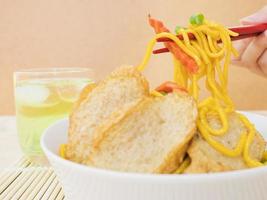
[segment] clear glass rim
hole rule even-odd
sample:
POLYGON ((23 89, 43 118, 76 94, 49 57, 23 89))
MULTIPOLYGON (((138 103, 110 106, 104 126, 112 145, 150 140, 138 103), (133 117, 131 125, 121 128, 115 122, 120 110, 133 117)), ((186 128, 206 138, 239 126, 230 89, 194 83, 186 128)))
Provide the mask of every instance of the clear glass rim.
POLYGON ((70 73, 74 73, 91 72, 91 73, 95 71, 91 68, 81 67, 49 67, 47 68, 28 68, 22 69, 15 71, 14 72, 15 75, 22 74, 41 74, 39 73, 46 74, 51 74, 70 73))

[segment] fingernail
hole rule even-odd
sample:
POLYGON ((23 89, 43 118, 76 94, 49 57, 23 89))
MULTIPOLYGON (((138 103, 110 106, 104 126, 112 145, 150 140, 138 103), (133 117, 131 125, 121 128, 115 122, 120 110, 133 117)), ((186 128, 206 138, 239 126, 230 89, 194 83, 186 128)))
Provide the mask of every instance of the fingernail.
POLYGON ((265 23, 267 20, 267 6, 257 12, 249 16, 243 18, 239 21, 243 24, 250 24, 261 23, 265 23))
POLYGON ((249 24, 254 22, 254 23, 258 21, 258 17, 257 14, 254 14, 243 18, 240 20, 241 24, 249 24))

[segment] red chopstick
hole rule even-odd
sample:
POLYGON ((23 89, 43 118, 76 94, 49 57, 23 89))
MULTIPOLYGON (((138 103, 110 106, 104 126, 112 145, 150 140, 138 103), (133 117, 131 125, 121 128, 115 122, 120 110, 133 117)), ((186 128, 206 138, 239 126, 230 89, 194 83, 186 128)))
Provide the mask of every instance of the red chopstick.
POLYGON ((259 23, 261 24, 250 25, 235 27, 229 28, 230 30, 235 32, 238 33, 240 34, 238 35, 252 34, 259 33, 257 34, 264 32, 266 29, 267 31, 267 23, 259 23))
MULTIPOLYGON (((239 35, 235 37, 231 37, 232 42, 233 41, 236 40, 245 39, 243 38, 253 37, 258 35, 266 30, 267 30, 267 23, 263 23, 261 24, 251 25, 236 27, 229 28, 229 30, 233 31, 239 34, 239 35)), ((160 49, 154 50, 153 53, 154 54, 164 53, 170 51, 166 48, 162 48, 160 49)), ((156 41, 161 42, 174 42, 168 38, 160 38, 156 41)), ((188 37, 193 40, 195 39, 194 35, 192 33, 188 33, 188 37)), ((183 36, 181 35, 177 35, 177 38, 183 40, 183 36)), ((222 41, 218 41, 219 43, 222 41)))

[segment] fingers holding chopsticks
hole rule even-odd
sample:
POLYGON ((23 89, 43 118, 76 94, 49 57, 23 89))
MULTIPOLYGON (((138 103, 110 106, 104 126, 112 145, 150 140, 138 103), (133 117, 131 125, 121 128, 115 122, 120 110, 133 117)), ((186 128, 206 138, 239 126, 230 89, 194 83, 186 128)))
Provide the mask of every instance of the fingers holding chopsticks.
POLYGON ((262 9, 255 13, 242 19, 241 18, 241 23, 244 25, 248 25, 262 23, 266 23, 267 21, 267 5, 262 8, 262 9))
POLYGON ((267 47, 267 31, 266 31, 260 35, 259 36, 252 39, 247 39, 243 41, 238 41, 235 45, 240 54, 238 58, 233 60, 233 64, 246 67, 250 70, 258 74, 263 75, 267 77, 267 55, 266 51, 267 47))
POLYGON ((265 50, 258 61, 258 63, 265 75, 267 75, 267 51, 265 48, 265 50))
MULTIPOLYGON (((263 32, 263 33, 256 37, 242 40, 234 42, 234 45, 239 52, 239 57, 233 60, 233 64, 246 67, 250 70, 256 73, 264 76, 267 77, 267 50, 266 52, 267 46, 267 31, 263 32)), ((244 25, 249 25, 261 23, 267 23, 267 6, 265 6, 265 7, 256 13, 242 19, 241 22, 244 25)))

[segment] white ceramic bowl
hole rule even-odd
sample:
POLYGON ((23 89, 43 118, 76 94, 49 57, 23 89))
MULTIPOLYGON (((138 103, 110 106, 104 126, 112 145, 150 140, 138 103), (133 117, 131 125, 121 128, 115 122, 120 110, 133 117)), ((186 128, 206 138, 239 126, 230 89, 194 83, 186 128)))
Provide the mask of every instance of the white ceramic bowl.
MULTIPOLYGON (((59 145, 67 142, 67 134, 68 120, 66 119, 56 123, 46 130, 42 138, 41 144, 44 151, 55 171, 63 187, 66 198, 72 200, 84 200, 88 199, 93 200, 227 200, 262 200, 267 199, 267 167, 221 173, 190 175, 156 175, 146 174, 124 173, 85 166, 65 160, 58 156, 58 151, 59 145)), ((267 133, 267 118, 263 116, 249 113, 245 113, 250 120, 255 124, 257 129, 262 133, 267 133)))

